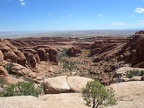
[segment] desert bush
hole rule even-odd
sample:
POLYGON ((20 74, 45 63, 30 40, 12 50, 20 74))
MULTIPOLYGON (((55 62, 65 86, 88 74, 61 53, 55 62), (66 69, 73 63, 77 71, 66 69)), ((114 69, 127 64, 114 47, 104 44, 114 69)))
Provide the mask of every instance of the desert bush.
POLYGON ((1 77, 0 78, 0 86, 3 86, 5 83, 5 79, 1 77))
POLYGON ((98 81, 95 80, 93 81, 88 82, 85 88, 83 88, 82 93, 82 97, 83 95, 85 102, 86 100, 87 105, 90 106, 92 105, 92 108, 97 108, 101 105, 106 105, 104 106, 111 105, 117 104, 116 103, 116 101, 114 97, 114 92, 112 88, 107 88, 98 81))
POLYGON ((142 77, 144 74, 144 70, 141 70, 140 73, 142 77))
POLYGON ((13 65, 13 63, 11 61, 9 64, 8 62, 5 66, 5 68, 10 75, 13 65))
POLYGON ((59 51, 58 56, 57 54, 58 60, 59 62, 63 62, 65 60, 62 60, 66 57, 69 57, 66 52, 67 52, 67 49, 65 47, 63 50, 59 51))
POLYGON ((133 72, 129 71, 126 72, 126 77, 128 78, 132 78, 134 76, 133 72))
POLYGON ((143 76, 144 74, 144 70, 137 70, 133 69, 133 70, 126 71, 126 75, 128 78, 132 78, 134 76, 143 76))
POLYGON ((30 95, 38 97, 38 95, 42 93, 42 87, 41 86, 37 86, 37 88, 33 82, 19 82, 16 84, 11 84, 9 85, 5 88, 4 89, 1 93, 0 91, 0 95, 1 97, 16 96, 23 96, 21 95, 25 96, 30 95))

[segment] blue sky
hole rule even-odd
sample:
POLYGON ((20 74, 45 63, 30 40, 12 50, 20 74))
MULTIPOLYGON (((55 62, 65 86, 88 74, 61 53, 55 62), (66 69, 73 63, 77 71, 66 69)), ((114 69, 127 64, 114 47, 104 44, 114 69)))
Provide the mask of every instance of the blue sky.
POLYGON ((0 31, 5 31, 38 30, 89 30, 110 29, 140 29, 144 28, 144 0, 0 0, 0 31))

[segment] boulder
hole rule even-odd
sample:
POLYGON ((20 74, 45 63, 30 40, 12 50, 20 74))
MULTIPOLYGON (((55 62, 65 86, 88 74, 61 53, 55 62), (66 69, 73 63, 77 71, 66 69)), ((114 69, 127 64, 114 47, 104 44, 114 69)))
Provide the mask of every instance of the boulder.
POLYGON ((13 63, 13 66, 11 71, 12 73, 20 75, 25 77, 29 77, 36 78, 37 76, 37 74, 33 72, 29 69, 23 66, 16 63, 13 63))
POLYGON ((72 57, 80 56, 81 52, 82 52, 80 48, 76 47, 71 47, 73 48, 69 48, 67 52, 68 55, 72 57))
POLYGON ((67 77, 67 82, 71 89, 71 91, 76 92, 82 92, 82 88, 84 88, 86 86, 87 82, 92 81, 92 79, 83 77, 75 76, 69 76, 71 77, 67 77))
POLYGON ((39 48, 38 50, 38 54, 41 61, 46 61, 45 56, 46 51, 45 50, 44 48, 39 48))
POLYGON ((35 54, 29 53, 27 55, 27 59, 29 66, 33 67, 34 69, 36 66, 37 60, 36 59, 34 55, 35 54))
POLYGON ((46 94, 53 93, 66 93, 70 91, 70 88, 67 82, 67 77, 65 76, 60 76, 58 77, 45 79, 44 82, 44 91, 46 94))
POLYGON ((26 57, 25 56, 22 52, 18 50, 14 50, 14 51, 17 56, 17 63, 22 65, 25 66, 26 66, 26 57))
POLYGON ((7 60, 5 59, 10 59, 11 61, 16 63, 17 61, 17 55, 13 52, 15 51, 10 50, 8 51, 4 54, 4 59, 7 60))
POLYGON ((44 90, 46 94, 53 93, 53 94, 58 93, 64 93, 77 92, 81 92, 83 87, 85 87, 88 81, 92 81, 92 79, 83 77, 75 76, 69 76, 71 77, 63 76, 58 76, 60 77, 49 78, 44 80, 44 90))
POLYGON ((4 41, 0 42, 0 50, 2 51, 6 51, 10 50, 10 46, 9 48, 5 43, 2 42, 4 41))
POLYGON ((57 54, 58 52, 54 49, 50 48, 49 51, 49 61, 53 63, 52 64, 58 65, 58 61, 57 54))

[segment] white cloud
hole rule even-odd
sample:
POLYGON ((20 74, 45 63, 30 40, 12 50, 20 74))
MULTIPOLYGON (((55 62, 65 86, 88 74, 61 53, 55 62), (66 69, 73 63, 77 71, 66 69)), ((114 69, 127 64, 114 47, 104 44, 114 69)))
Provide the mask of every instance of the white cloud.
POLYGON ((110 25, 115 26, 127 26, 127 24, 122 22, 114 22, 110 25))
POLYGON ((98 17, 103 17, 103 15, 99 15, 98 17))
POLYGON ((26 4, 24 0, 19 0, 22 6, 24 6, 26 4))
POLYGON ((72 17, 75 16, 77 13, 73 13, 68 16, 72 17))
POLYGON ((135 11, 137 13, 144 13, 144 8, 136 8, 135 11))
POLYGON ((20 2, 22 3, 20 4, 24 6, 25 4, 25 2, 20 2))
POLYGON ((135 15, 131 15, 131 17, 135 17, 135 15))
POLYGON ((62 19, 66 19, 66 17, 62 17, 62 19))

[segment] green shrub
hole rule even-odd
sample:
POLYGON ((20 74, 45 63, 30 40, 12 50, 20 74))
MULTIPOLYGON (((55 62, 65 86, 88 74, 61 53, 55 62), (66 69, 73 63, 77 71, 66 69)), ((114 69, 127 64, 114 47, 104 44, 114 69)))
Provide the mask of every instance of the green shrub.
POLYGON ((116 104, 116 101, 114 97, 114 90, 113 92, 112 88, 107 88, 98 81, 94 80, 96 81, 92 81, 88 82, 85 88, 83 88, 82 92, 82 96, 83 96, 85 101, 86 101, 88 106, 91 106, 92 103, 92 108, 97 108, 100 106, 98 105, 103 105, 107 106, 108 105, 112 105, 116 104))
POLYGON ((32 82, 20 82, 16 84, 11 84, 4 89, 4 91, 0 92, 0 96, 2 97, 15 96, 25 96, 30 95, 38 97, 38 95, 42 93, 42 87, 40 86, 35 87, 34 83, 32 82))
POLYGON ((144 70, 141 70, 140 73, 142 77, 144 74, 144 70))
POLYGON ((128 78, 132 78, 134 76, 143 76, 144 74, 144 70, 141 70, 141 71, 133 69, 133 70, 126 71, 126 75, 128 78))
POLYGON ((13 65, 13 63, 11 61, 9 64, 8 62, 5 66, 5 68, 10 75, 13 65))
POLYGON ((5 83, 5 79, 1 77, 0 78, 0 86, 3 86, 5 83))
POLYGON ((131 72, 127 71, 126 74, 127 78, 131 78, 135 75, 131 72))

